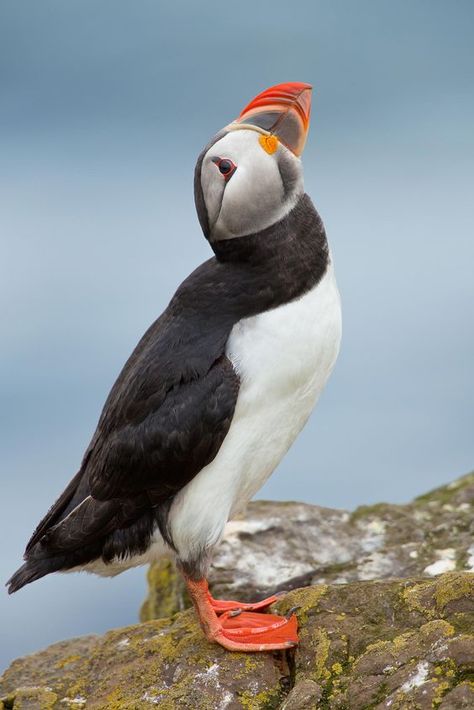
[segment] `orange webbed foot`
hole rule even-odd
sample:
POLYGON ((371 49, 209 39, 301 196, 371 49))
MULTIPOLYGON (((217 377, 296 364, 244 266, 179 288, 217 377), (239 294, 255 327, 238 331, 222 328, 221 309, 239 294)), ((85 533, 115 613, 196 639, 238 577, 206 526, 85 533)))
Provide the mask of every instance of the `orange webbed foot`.
POLYGON ((258 612, 259 609, 264 609, 277 600, 278 596, 274 595, 254 604, 215 600, 209 593, 207 580, 194 581, 186 578, 187 586, 199 618, 202 629, 209 640, 218 643, 229 651, 250 652, 284 650, 295 647, 298 643, 297 628, 297 619, 292 608, 286 617, 258 612))
POLYGON ((209 593, 208 597, 212 607, 218 615, 227 611, 240 610, 249 612, 263 610, 267 608, 279 599, 279 595, 273 595, 257 602, 253 603, 249 603, 230 600, 220 600, 214 599, 209 593))
POLYGON ((232 612, 226 612, 218 618, 222 627, 214 632, 213 639, 228 650, 247 652, 281 650, 295 647, 298 642, 296 615, 292 614, 288 617, 262 613, 242 612, 236 614, 232 612))

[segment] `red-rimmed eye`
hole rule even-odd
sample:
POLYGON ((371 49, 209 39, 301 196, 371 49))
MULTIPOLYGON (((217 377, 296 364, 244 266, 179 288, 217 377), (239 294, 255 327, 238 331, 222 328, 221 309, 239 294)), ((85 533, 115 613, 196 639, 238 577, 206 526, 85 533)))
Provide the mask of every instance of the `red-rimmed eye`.
POLYGON ((230 179, 235 171, 237 166, 233 162, 233 161, 227 158, 213 158, 212 160, 216 165, 220 172, 226 180, 230 179))

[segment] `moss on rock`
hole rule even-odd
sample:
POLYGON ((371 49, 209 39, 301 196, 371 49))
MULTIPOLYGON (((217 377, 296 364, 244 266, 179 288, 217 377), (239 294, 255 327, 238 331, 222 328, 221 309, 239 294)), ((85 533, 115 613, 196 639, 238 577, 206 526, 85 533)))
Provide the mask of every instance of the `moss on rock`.
POLYGON ((426 507, 427 504, 435 506, 452 505, 458 505, 463 503, 472 501, 472 489, 474 486, 474 471, 468 474, 418 497, 414 500, 414 504, 420 507, 426 507))
POLYGON ((117 710, 140 708, 156 705, 165 710, 178 708, 268 710, 284 708, 303 708, 307 698, 308 708, 366 710, 370 708, 442 708, 459 707, 470 694, 474 680, 474 613, 473 576, 468 573, 450 573, 432 580, 403 580, 356 582, 346 585, 322 585, 293 591, 274 605, 274 611, 285 614, 292 606, 299 606, 300 645, 296 651, 270 654, 249 654, 229 653, 205 640, 191 610, 178 613, 170 619, 156 620, 112 631, 101 637, 86 637, 56 644, 41 652, 14 662, 1 679, 0 694, 5 709, 43 708, 53 710, 66 707, 117 710), (459 630, 457 620, 461 612, 465 622, 463 631, 459 630))
POLYGON ((148 595, 141 608, 140 613, 140 620, 143 621, 160 618, 167 618, 178 612, 190 607, 191 605, 182 576, 179 574, 173 561, 166 557, 164 557, 156 563, 150 566, 147 576, 149 591, 148 595))
POLYGON ((251 517, 232 523, 211 577, 214 592, 248 600, 273 591, 279 574, 294 588, 273 605, 272 612, 285 614, 295 607, 299 623, 300 644, 296 650, 266 654, 229 653, 204 639, 180 579, 171 560, 163 559, 149 570, 150 594, 141 611, 142 623, 94 636, 57 643, 36 654, 14 661, 0 679, 0 710, 56 710, 68 708, 99 710, 134 710, 157 705, 164 710, 193 708, 201 710, 381 710, 388 707, 392 710, 454 710, 474 707, 474 575, 459 568, 434 577, 424 568, 435 560, 456 560, 457 567, 472 563, 472 503, 474 499, 474 474, 419 498, 408 506, 377 505, 359 509, 355 515, 294 503, 278 504, 258 502, 250 506, 251 517), (267 558, 274 554, 279 567, 276 578, 267 558), (265 571, 265 584, 261 587, 254 570, 265 571), (305 545, 294 542, 305 526, 305 545), (322 547, 324 564, 312 559, 322 547), (248 557, 238 558, 242 549, 249 549, 248 557), (273 549, 279 539, 283 546, 273 549))

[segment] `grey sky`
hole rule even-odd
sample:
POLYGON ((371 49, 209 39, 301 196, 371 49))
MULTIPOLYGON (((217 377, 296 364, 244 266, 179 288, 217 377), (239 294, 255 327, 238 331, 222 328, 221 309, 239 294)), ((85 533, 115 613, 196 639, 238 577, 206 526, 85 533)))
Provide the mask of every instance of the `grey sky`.
MULTIPOLYGON (((194 214, 192 176, 196 157, 208 138, 235 116, 251 97, 271 84, 293 79, 314 84, 312 128, 304 157, 307 190, 325 221, 343 301, 344 335, 340 360, 314 417, 260 496, 346 507, 379 500, 404 501, 473 467, 473 448, 473 204, 474 114, 472 38, 473 3, 431 0, 394 3, 386 0, 278 2, 162 2, 3 0, 0 10, 0 286, 3 308, 1 347, 1 465, 3 510, 0 518, 1 578, 5 580, 18 564, 29 533, 77 468, 111 384, 140 335, 165 306, 179 282, 210 253, 194 214)), ((145 589, 143 569, 110 581, 79 575, 58 575, 42 580, 11 598, 0 595, 2 667, 10 658, 64 637, 134 622, 145 589)))

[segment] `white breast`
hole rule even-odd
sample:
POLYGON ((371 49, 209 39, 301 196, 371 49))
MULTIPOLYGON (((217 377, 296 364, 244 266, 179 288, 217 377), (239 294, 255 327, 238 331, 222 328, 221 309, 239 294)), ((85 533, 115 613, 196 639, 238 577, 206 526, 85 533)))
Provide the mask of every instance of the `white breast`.
POLYGON ((251 318, 244 319, 234 326, 227 344, 227 353, 240 377, 241 383, 231 427, 215 459, 198 474, 176 497, 171 508, 169 521, 173 540, 182 559, 190 559, 204 547, 211 547, 219 541, 226 522, 255 494, 278 464, 306 422, 331 372, 338 354, 341 334, 340 300, 331 263, 325 275, 316 287, 296 301, 251 318))

